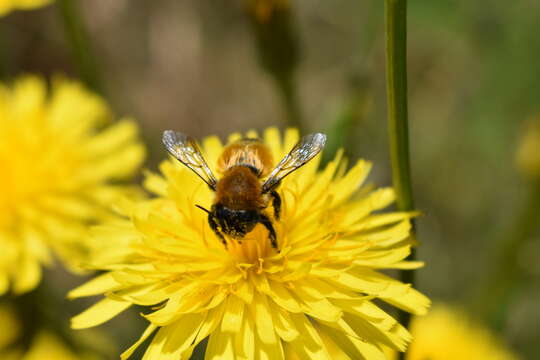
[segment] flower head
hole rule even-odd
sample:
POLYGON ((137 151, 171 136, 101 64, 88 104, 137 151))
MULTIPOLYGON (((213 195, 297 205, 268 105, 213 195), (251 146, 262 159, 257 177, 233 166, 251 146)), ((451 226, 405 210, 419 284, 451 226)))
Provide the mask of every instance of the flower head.
POLYGON ((30 10, 42 7, 52 2, 52 0, 0 0, 0 16, 3 16, 15 10, 30 10))
POLYGON ((137 127, 131 120, 125 119, 115 124, 106 126, 110 116, 106 104, 98 97, 90 93, 77 83, 61 79, 53 82, 49 95, 45 81, 37 77, 28 76, 17 80, 12 87, 0 85, 0 227, 0 294, 6 292, 11 282, 15 293, 28 291, 35 287, 40 279, 40 264, 51 263, 51 250, 74 266, 82 253, 82 239, 88 224, 94 224, 110 216, 109 203, 115 198, 131 190, 117 182, 132 175, 143 160, 144 148, 137 140, 137 127))
POLYGON ((540 178, 540 116, 537 115, 532 117, 526 121, 524 130, 519 143, 518 150, 516 153, 516 163, 518 168, 524 176, 533 180, 536 180, 540 178))
POLYGON ((411 329, 414 339, 410 346, 407 360, 421 360, 425 359, 440 360, 468 359, 481 360, 517 360, 518 358, 505 348, 488 329, 474 322, 464 314, 449 307, 441 305, 436 305, 427 317, 414 318, 411 329))
POLYGON ((290 7, 289 0, 246 0, 248 9, 255 17, 259 22, 263 23, 267 23, 270 19, 272 17, 273 13, 277 11, 286 10, 290 7))
POLYGON ((16 315, 15 309, 6 304, 0 304, 0 358, 3 360, 39 360, 43 359, 66 360, 72 360, 99 359, 93 354, 84 352, 78 355, 73 352, 66 344, 50 331, 42 329, 33 334, 29 346, 25 346, 24 343, 27 339, 23 337, 29 334, 23 334, 23 327, 16 315))
MULTIPOLYGON (((209 336, 206 359, 246 358, 291 359, 328 358, 331 347, 340 347, 352 358, 385 358, 381 348, 386 345, 397 350, 404 350, 411 337, 407 330, 376 305, 374 300, 379 299, 416 314, 424 314, 430 300, 410 287, 378 272, 381 268, 414 268, 421 264, 403 261, 410 251, 409 237, 411 212, 373 213, 391 204, 395 196, 391 189, 370 190, 367 186, 357 191, 369 172, 370 164, 360 160, 348 171, 340 153, 323 171, 317 171, 319 156, 284 180, 278 190, 283 202, 281 220, 274 222, 280 251, 271 248, 266 229, 259 224, 240 242, 230 238, 227 249, 209 227, 205 214, 195 204, 209 208, 214 200, 214 193, 192 172, 176 161, 165 161, 161 166, 162 175, 149 174, 144 185, 157 196, 152 200, 124 202, 116 206, 127 218, 95 228, 93 243, 102 243, 94 258, 93 267, 109 271, 70 292, 70 298, 104 294, 105 298, 72 320, 73 328, 85 328, 103 323, 133 304, 152 306, 144 316, 151 322, 141 339, 121 356, 126 359, 147 337, 156 332, 147 350, 147 359, 188 359, 195 346, 209 336)), ((262 140, 270 147, 275 162, 281 159, 300 138, 295 130, 288 130, 282 140, 276 128, 265 130, 262 140)), ((215 174, 216 162, 223 148, 218 138, 210 136, 202 142, 203 154, 215 174)), ((236 133, 230 140, 241 137, 236 133)))

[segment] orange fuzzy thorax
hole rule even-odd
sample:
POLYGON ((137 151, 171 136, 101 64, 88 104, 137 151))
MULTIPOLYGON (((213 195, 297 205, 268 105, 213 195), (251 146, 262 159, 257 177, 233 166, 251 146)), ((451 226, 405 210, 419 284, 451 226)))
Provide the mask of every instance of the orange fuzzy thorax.
POLYGON ((220 203, 230 209, 241 210, 255 210, 265 207, 265 202, 262 196, 262 189, 260 181, 257 175, 249 168, 245 166, 234 166, 226 171, 224 175, 217 184, 216 193, 216 203, 220 203))

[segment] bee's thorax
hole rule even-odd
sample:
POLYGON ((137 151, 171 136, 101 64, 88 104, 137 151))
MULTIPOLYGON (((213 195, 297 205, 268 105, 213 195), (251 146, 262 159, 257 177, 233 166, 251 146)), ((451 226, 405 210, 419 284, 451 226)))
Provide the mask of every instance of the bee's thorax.
POLYGON ((260 180, 254 171, 250 168, 246 166, 234 166, 227 170, 217 184, 216 193, 216 204, 220 204, 232 210, 255 210, 265 208, 265 202, 262 193, 262 188, 260 180))

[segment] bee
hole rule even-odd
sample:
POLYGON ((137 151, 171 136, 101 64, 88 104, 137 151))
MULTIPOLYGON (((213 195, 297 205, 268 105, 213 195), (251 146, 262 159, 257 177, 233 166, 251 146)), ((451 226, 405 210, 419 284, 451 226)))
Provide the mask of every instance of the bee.
POLYGON ((273 248, 279 251, 274 227, 271 219, 267 213, 266 208, 272 203, 274 221, 280 221, 281 199, 276 191, 282 179, 308 162, 322 150, 326 141, 326 135, 319 133, 304 136, 280 162, 273 169, 273 161, 271 151, 260 139, 250 138, 244 138, 232 143, 225 147, 217 162, 217 169, 222 175, 218 181, 208 166, 195 140, 182 133, 168 130, 163 133, 163 142, 168 152, 202 179, 215 194, 215 199, 210 211, 199 205, 194 205, 207 213, 209 226, 227 248, 226 235, 239 241, 259 223, 267 229, 269 239, 273 248))

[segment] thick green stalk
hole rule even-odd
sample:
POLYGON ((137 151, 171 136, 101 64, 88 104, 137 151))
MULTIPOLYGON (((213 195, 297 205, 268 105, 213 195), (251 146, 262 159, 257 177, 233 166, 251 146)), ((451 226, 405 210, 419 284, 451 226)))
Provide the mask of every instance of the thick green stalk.
MULTIPOLYGON (((411 181, 409 153, 407 92, 406 29, 407 4, 406 0, 385 0, 386 34, 387 78, 387 99, 390 153, 391 157, 393 185, 396 192, 396 198, 397 206, 400 211, 410 211, 414 209, 411 181)), ((401 271, 400 275, 402 282, 414 284, 414 271, 401 271)), ((409 313, 400 310, 398 317, 403 326, 408 327, 411 317, 409 313)), ((409 261, 415 258, 414 248, 409 257, 409 261)), ((410 236, 415 238, 415 230, 414 225, 410 236)))
POLYGON ((92 50, 88 34, 80 16, 78 7, 77 0, 58 0, 57 4, 64 27, 66 39, 70 47, 80 76, 87 86, 91 89, 102 94, 102 86, 97 62, 92 50))
POLYGON ((393 182, 397 197, 397 205, 400 210, 414 210, 411 186, 409 151, 408 128, 407 83, 406 46, 406 0, 386 0, 386 26, 387 32, 386 36, 387 72, 387 97, 390 146, 393 175, 393 182))

